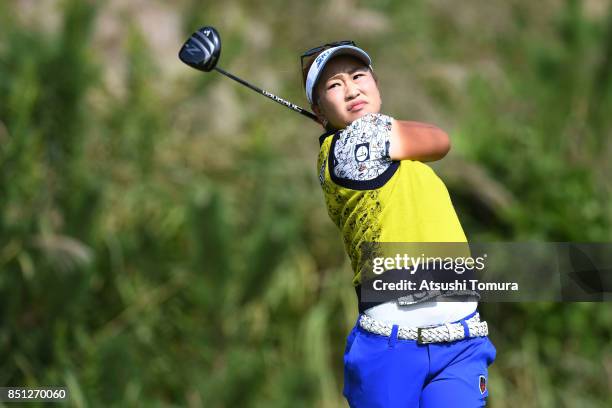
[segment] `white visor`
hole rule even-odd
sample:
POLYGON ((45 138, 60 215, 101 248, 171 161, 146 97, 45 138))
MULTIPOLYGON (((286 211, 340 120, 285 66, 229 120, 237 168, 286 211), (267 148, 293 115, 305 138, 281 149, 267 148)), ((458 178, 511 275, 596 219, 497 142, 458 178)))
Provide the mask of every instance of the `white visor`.
POLYGON ((307 76, 305 88, 307 97, 311 105, 313 103, 312 96, 314 88, 318 79, 326 64, 333 56, 344 55, 354 56, 366 64, 372 70, 371 60, 368 54, 358 47, 347 45, 342 45, 325 50, 319 55, 317 57, 310 67, 307 76))

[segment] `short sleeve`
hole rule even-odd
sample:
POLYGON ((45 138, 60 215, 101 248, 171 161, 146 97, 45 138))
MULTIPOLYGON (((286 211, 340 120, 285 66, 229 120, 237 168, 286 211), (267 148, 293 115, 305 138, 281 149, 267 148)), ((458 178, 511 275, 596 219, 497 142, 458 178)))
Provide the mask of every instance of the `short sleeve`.
POLYGON ((393 163, 389 155, 390 137, 393 118, 382 114, 374 114, 370 113, 356 120, 343 130, 339 134, 333 150, 334 160, 334 177, 356 181, 368 181, 373 180, 382 175, 393 163))

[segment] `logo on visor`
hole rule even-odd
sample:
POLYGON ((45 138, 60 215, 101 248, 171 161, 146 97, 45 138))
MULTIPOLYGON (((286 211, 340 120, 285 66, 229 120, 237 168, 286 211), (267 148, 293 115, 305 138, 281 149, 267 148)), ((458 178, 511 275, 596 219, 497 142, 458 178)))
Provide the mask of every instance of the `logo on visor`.
POLYGON ((486 392, 487 386, 486 381, 487 383, 486 377, 482 375, 480 375, 479 378, 479 386, 481 394, 483 394, 486 392))
POLYGON ((331 49, 322 53, 317 57, 315 61, 318 69, 320 66, 323 61, 326 57, 326 56, 330 54, 332 50, 331 49))

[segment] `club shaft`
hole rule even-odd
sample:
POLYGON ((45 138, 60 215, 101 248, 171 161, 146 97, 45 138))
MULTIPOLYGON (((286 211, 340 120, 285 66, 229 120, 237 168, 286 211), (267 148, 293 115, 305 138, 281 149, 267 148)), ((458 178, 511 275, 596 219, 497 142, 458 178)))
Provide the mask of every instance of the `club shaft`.
POLYGON ((271 99, 282 105, 287 107, 313 120, 318 122, 317 117, 313 113, 302 108, 273 94, 269 92, 259 88, 228 72, 216 66, 214 69, 224 75, 271 99))

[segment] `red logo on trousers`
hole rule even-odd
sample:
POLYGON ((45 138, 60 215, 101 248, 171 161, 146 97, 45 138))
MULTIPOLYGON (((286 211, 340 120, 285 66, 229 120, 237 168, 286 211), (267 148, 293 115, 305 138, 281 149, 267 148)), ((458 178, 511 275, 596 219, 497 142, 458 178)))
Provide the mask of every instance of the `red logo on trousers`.
POLYGON ((484 394, 487 388, 486 379, 486 377, 482 375, 480 375, 479 378, 479 386, 481 394, 484 394))

